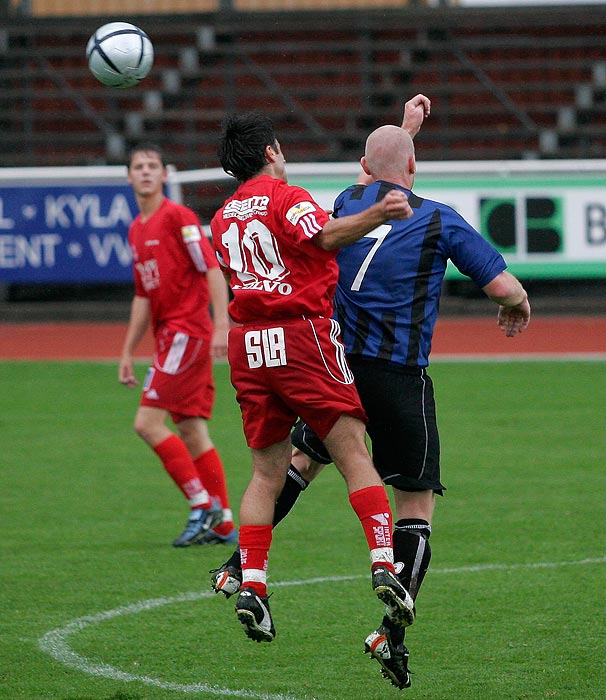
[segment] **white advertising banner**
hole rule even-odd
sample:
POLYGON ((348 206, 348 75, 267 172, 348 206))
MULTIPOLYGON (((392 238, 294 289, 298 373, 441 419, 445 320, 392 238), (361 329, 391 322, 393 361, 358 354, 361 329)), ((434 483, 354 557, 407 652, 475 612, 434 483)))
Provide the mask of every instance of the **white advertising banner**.
MULTIPOLYGON (((524 278, 554 278, 565 277, 588 278, 606 276, 606 161, 574 161, 565 168, 562 162, 539 161, 530 165, 524 162, 488 164, 468 163, 419 164, 414 189, 418 196, 440 201, 453 207, 504 255, 512 272, 524 278), (455 172, 455 165, 459 166, 460 172, 455 172), (447 171, 438 172, 446 165, 447 171), (587 164, 584 170, 579 163, 587 164)), ((355 172, 349 177, 294 175, 288 181, 308 188, 321 204, 330 208, 337 194, 355 181, 355 172)), ((450 269, 449 276, 457 276, 456 270, 450 269)))

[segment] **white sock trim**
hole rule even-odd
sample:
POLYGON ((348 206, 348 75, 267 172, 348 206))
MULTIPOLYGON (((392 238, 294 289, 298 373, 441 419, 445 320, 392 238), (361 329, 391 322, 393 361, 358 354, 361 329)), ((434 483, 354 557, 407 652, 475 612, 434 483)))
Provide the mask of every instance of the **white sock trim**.
POLYGON ((394 563, 393 550, 392 548, 375 548, 370 551, 371 564, 374 564, 378 562, 394 563))
POLYGON ((267 572, 263 570, 243 568, 242 572, 243 576, 243 580, 242 587, 244 587, 247 582, 255 582, 265 584, 267 583, 267 572))
POLYGON ((208 491, 204 490, 196 494, 195 494, 188 499, 189 504, 191 508, 198 506, 208 503, 209 499, 208 491))

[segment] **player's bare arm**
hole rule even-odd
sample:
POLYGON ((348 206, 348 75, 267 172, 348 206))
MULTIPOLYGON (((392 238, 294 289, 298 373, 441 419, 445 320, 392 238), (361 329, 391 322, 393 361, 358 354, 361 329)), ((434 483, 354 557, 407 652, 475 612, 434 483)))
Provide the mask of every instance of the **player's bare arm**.
POLYGON ((149 300, 145 297, 135 296, 132 302, 129 323, 124 342, 119 365, 119 379, 120 383, 132 388, 138 384, 134 371, 134 351, 143 337, 149 325, 151 316, 149 300))
POLYGON ((397 219, 408 219, 414 214, 405 193, 399 190, 390 190, 382 200, 366 210, 356 214, 329 220, 321 232, 315 236, 313 240, 317 245, 325 250, 333 250, 351 244, 379 226, 390 220, 397 219))
POLYGON ((503 271, 482 289, 491 300, 499 304, 497 323, 508 338, 525 331, 529 324, 531 311, 527 293, 520 282, 507 271, 503 271))
POLYGON ((431 100, 423 94, 419 94, 414 97, 405 103, 403 119, 401 127, 408 132, 413 139, 418 133, 425 118, 429 117, 431 110, 431 100))
POLYGON ((207 279, 211 303, 213 322, 213 333, 210 352, 212 357, 217 358, 222 358, 227 356, 227 341, 230 325, 228 311, 228 305, 229 297, 227 280, 221 269, 217 268, 212 268, 207 271, 207 279))
MULTIPOLYGON (((401 128, 408 132, 413 139, 418 133, 425 118, 430 115, 431 107, 431 101, 424 94, 419 94, 414 97, 405 103, 403 119, 401 128)), ((365 172, 363 168, 356 181, 356 184, 369 185, 374 181, 373 176, 365 172)))

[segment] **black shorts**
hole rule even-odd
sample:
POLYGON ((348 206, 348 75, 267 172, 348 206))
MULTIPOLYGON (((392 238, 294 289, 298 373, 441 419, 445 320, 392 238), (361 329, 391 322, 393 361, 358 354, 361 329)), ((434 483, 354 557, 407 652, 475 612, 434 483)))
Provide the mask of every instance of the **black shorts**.
MULTIPOLYGON (((435 407, 433 384, 425 369, 401 367, 383 361, 357 356, 348 356, 348 362, 355 376, 355 382, 368 418, 367 430, 372 444, 373 462, 384 483, 404 491, 417 491, 432 490, 440 494, 445 489, 440 480, 440 448, 435 407)), ((327 464, 332 461, 323 444, 305 424, 298 423, 292 434, 292 444, 316 461, 327 464)))

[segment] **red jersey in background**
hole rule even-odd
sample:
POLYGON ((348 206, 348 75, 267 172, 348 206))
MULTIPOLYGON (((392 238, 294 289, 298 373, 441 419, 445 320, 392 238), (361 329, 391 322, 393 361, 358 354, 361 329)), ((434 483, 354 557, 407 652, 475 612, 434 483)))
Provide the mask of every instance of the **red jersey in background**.
POLYGON ((150 303, 153 333, 155 337, 161 328, 180 331, 191 337, 199 338, 206 337, 213 331, 209 308, 210 297, 205 273, 207 269, 218 266, 212 246, 204 234, 197 215, 188 208, 165 198, 161 206, 146 222, 142 222, 139 214, 129 228, 129 241, 132 252, 136 295, 147 297, 150 303))

